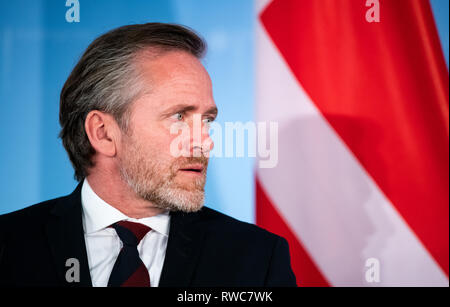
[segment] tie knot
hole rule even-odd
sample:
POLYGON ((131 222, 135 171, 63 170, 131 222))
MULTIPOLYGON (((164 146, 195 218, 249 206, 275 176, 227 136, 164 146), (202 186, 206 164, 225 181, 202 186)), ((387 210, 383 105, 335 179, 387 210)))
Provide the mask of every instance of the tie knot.
POLYGON ((133 246, 137 246, 142 239, 151 229, 151 228, 143 224, 126 221, 120 221, 110 226, 114 228, 124 245, 133 246))

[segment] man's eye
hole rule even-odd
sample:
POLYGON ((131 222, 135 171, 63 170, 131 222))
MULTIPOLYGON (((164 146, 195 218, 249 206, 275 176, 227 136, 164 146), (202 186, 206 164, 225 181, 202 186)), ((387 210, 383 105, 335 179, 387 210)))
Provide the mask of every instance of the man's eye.
POLYGON ((172 116, 172 117, 177 120, 182 120, 183 118, 183 114, 180 112, 177 113, 172 116))
POLYGON ((206 124, 211 124, 214 120, 214 118, 206 118, 202 121, 206 124))

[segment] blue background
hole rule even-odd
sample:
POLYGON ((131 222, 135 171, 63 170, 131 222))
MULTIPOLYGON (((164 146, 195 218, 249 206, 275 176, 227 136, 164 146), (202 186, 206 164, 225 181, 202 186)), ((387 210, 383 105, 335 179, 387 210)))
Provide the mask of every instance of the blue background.
MULTIPOLYGON (((180 23, 195 29, 207 40, 209 47, 204 63, 212 78, 216 103, 220 111, 218 122, 233 121, 246 122, 253 119, 254 98, 253 89, 254 31, 256 23, 256 15, 253 0, 94 0, 80 0, 80 23, 68 23, 65 19, 67 8, 64 0, 0 0, 0 101, 2 113, 0 128, 0 214, 19 209, 44 200, 69 194, 76 186, 71 165, 57 135, 60 129, 58 119, 59 93, 71 70, 84 50, 95 37, 113 28, 127 24, 159 21, 180 23)), ((254 160, 250 158, 213 158, 210 163, 206 191, 206 201, 207 205, 241 220, 254 222, 254 160)), ((447 63, 449 55, 448 0, 431 0, 447 63)))

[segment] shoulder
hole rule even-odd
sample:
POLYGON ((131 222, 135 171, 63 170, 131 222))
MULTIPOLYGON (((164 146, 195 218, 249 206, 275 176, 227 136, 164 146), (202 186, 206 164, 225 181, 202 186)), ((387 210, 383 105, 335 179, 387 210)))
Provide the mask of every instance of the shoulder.
POLYGON ((82 206, 76 206, 77 204, 81 204, 81 188, 82 184, 80 183, 72 193, 65 196, 60 197, 44 201, 16 211, 6 214, 0 216, 0 237, 6 233, 14 234, 29 231, 33 232, 47 222, 51 215, 60 215, 74 213, 70 210, 82 206))
POLYGON ((198 230, 199 237, 203 240, 202 261, 207 264, 205 272, 217 270, 222 275, 232 274, 231 279, 238 278, 241 285, 296 286, 295 277, 290 266, 289 244, 284 238, 252 224, 240 221, 210 208, 205 207, 196 214, 195 225, 198 230))
POLYGON ((44 223, 52 211, 58 204, 63 203, 66 197, 57 198, 41 202, 16 211, 6 214, 0 215, 0 236, 3 237, 7 234, 16 234, 32 230, 38 228, 40 224, 44 223))
POLYGON ((233 241, 251 241, 255 243, 268 243, 275 244, 279 239, 284 240, 283 238, 251 223, 244 222, 222 213, 208 207, 203 207, 198 213, 199 217, 198 222, 202 228, 204 228, 209 233, 214 233, 218 236, 223 237, 228 237, 233 238, 233 241))

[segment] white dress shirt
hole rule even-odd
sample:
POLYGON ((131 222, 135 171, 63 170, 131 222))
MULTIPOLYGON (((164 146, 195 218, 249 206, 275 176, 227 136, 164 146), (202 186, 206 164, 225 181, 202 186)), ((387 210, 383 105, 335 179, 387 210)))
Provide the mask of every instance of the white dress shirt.
POLYGON ((137 248, 141 259, 149 272, 151 286, 154 287, 158 286, 165 256, 169 231, 170 220, 170 216, 168 211, 153 217, 138 219, 130 218, 101 199, 92 189, 85 178, 82 188, 81 196, 83 211, 82 217, 89 267, 93 287, 106 287, 115 262, 122 246, 122 243, 114 228, 107 227, 119 221, 124 220, 143 224, 153 229, 147 233, 140 242, 137 248))

